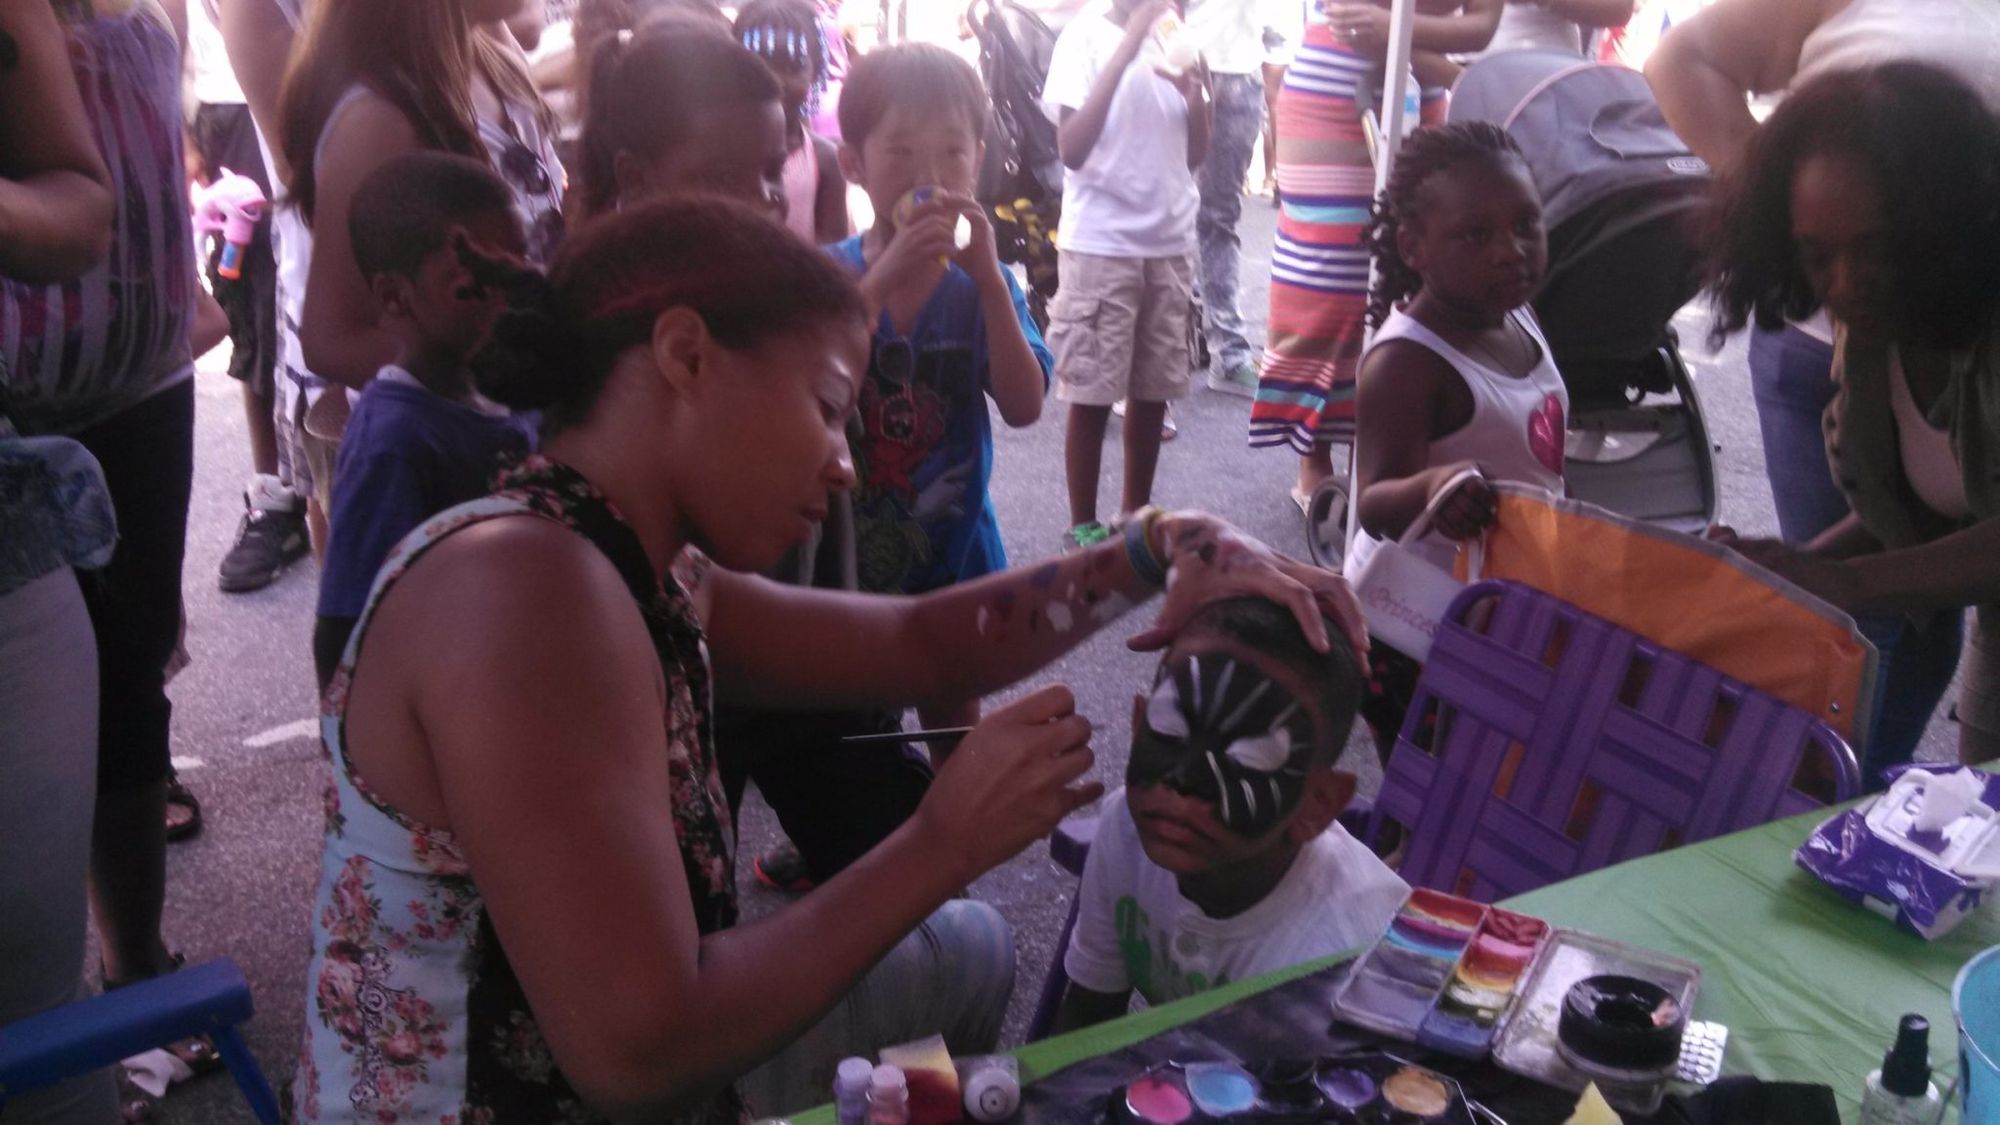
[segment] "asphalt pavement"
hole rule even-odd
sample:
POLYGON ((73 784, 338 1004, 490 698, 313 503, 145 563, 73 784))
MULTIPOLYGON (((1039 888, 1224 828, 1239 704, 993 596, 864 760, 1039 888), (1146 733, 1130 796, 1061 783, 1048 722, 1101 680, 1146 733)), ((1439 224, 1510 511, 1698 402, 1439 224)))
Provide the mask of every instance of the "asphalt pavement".
MULTIPOLYGON (((318 869, 323 761, 318 742, 309 640, 318 576, 307 560, 264 591, 230 596, 217 591, 216 569, 235 532, 248 465, 241 398, 220 354, 210 355, 198 375, 197 450, 185 582, 190 664, 173 683, 173 747, 183 777, 204 802, 207 828, 198 839, 172 848, 166 934, 192 960, 226 955, 244 967, 259 1010, 249 1029, 250 1044, 274 1082, 290 1076, 302 1027, 309 919, 318 869)), ((1154 499, 1165 506, 1212 510, 1282 550, 1304 554, 1300 516, 1287 495, 1297 465, 1287 453, 1246 446, 1247 400, 1207 391, 1197 377, 1194 396, 1173 408, 1181 435, 1164 448, 1154 499)), ((1716 441, 1724 520, 1747 533, 1776 534, 1740 338, 1712 354, 1705 346, 1706 316, 1692 306, 1677 319, 1716 441)), ((1010 557, 1018 564, 1052 557, 1067 523, 1062 451, 1063 410, 1052 401, 1041 422, 1025 430, 997 432, 992 492, 1010 557)), ((1021 969, 1005 1032, 1008 1044, 1020 1041, 1076 883, 1037 846, 977 882, 972 893, 1000 908, 1015 928, 1021 969)), ((1150 678, 1152 661, 1124 646, 1149 616, 1141 610, 1014 690, 1064 682, 1099 729, 1094 745, 1106 785, 1117 785, 1125 765, 1131 695, 1150 678)), ((1274 214, 1268 201, 1249 197, 1244 212, 1243 310, 1261 344, 1274 214)), ((170 1119, 182 1122, 250 1121, 226 1077, 200 1080, 168 1098, 170 1119)), ((775 821, 753 794, 742 823, 739 871, 748 913, 779 909, 785 899, 754 885, 747 860, 776 841, 775 821)), ((1923 757, 1947 758, 1955 736, 1941 713, 1928 735, 1923 757)), ((1349 759, 1372 792, 1377 774, 1365 736, 1350 749, 1349 759)), ((1120 463, 1114 422, 1102 494, 1115 506, 1120 463)))

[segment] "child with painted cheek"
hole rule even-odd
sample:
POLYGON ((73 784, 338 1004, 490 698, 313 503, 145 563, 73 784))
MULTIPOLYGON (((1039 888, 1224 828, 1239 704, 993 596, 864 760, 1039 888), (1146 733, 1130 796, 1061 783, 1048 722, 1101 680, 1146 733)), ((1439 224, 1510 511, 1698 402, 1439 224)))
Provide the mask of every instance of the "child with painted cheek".
MULTIPOLYGON (((1365 237, 1379 272, 1367 315, 1379 328, 1359 371, 1354 495, 1361 533, 1344 563, 1347 575, 1356 577, 1380 541, 1400 539, 1428 505, 1440 502, 1431 533, 1415 543, 1416 552, 1451 570, 1459 541, 1477 537, 1497 519, 1498 500, 1488 481, 1505 480, 1562 493, 1568 394, 1529 302, 1541 284, 1547 256, 1539 195, 1519 150, 1503 130, 1488 123, 1465 123, 1420 130, 1403 145, 1365 237)), ((1385 764, 1410 703, 1421 666, 1379 643, 1371 651, 1370 699, 1363 709, 1385 764)))
POLYGON ((1107 796, 1079 893, 1078 919, 1063 961, 1070 983, 1057 1018, 1060 1031, 1122 1015, 1135 991, 1155 1005, 1363 944, 1379 934, 1408 891, 1403 881, 1335 822, 1353 795, 1355 777, 1335 767, 1360 702, 1362 681, 1353 653, 1317 654, 1280 606, 1247 597, 1214 605, 1196 615, 1165 655, 1150 690, 1135 697, 1132 745, 1124 790, 1107 796))

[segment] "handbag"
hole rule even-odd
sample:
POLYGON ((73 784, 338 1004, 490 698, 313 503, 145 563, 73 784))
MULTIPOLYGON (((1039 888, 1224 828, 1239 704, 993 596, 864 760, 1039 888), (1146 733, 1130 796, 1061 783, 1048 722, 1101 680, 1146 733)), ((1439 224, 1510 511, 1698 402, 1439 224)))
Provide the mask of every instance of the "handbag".
POLYGON ((1467 542, 1467 578, 1463 582, 1451 571, 1439 566, 1414 547, 1427 534, 1440 508, 1464 482, 1481 474, 1469 468, 1451 477, 1397 541, 1375 540, 1364 535, 1357 537, 1352 583, 1372 638, 1420 662, 1425 661, 1448 608, 1468 582, 1480 578, 1483 538, 1467 542))

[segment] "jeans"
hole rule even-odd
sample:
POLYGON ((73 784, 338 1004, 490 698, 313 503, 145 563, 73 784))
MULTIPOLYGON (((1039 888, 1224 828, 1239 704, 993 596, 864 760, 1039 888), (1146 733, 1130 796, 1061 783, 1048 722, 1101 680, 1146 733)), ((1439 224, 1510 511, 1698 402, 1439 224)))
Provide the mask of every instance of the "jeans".
MULTIPOLYGON (((1847 516, 1850 508, 1832 476, 1821 421, 1833 394, 1831 346, 1790 325, 1778 333, 1753 329, 1749 351, 1750 369, 1769 478, 1783 538, 1789 543, 1805 543, 1847 516)), ((1864 785, 1871 790, 1882 788, 1882 769, 1910 761, 1936 706, 1950 685, 1960 657, 1963 613, 1945 612, 1920 629, 1899 615, 1857 618, 1858 629, 1876 646, 1879 656, 1874 715, 1862 768, 1864 785)))
MULTIPOLYGON (((96 784, 98 664, 88 616, 73 572, 65 566, 0 596, 0 1013, 0 1026, 81 997, 86 925, 86 881, 96 784)), ((103 1069, 8 1100, 0 1118, 7 1125, 93 1125, 117 1119, 112 1071, 103 1069)))
POLYGON ((1015 951, 1011 929, 995 908, 972 900, 950 900, 907 936, 815 1025, 738 1084, 757 1116, 789 1115, 830 1100, 835 1069, 844 1057, 875 1054, 878 1049, 941 1033, 953 1057, 993 1051, 1015 980, 1015 951))
POLYGON ((1946 609, 1921 628, 1899 616, 1857 618, 1857 626, 1876 647, 1879 657, 1871 733, 1861 766, 1864 789, 1875 792, 1887 786, 1882 770, 1911 761, 1935 710, 1952 681, 1961 657, 1964 612, 1946 609))
POLYGON ((1244 185, 1256 141, 1264 128, 1265 92, 1260 75, 1215 74, 1210 147, 1197 175, 1200 199, 1197 220, 1200 296, 1204 310, 1204 329, 1220 373, 1253 361, 1256 355, 1246 338, 1238 299, 1241 241, 1237 228, 1241 216, 1244 185))
POLYGON ((1846 516, 1850 507, 1834 480, 1826 449, 1821 420, 1836 391, 1831 378, 1832 346, 1790 325, 1778 333, 1753 328, 1749 349, 1749 364, 1768 474, 1783 539, 1790 543, 1805 543, 1846 516))
POLYGON ((180 636, 182 570, 193 467, 194 386, 191 378, 73 436, 100 462, 117 518, 120 540, 108 565, 79 579, 97 644, 99 693, 98 792, 113 793, 160 783, 168 776, 171 705, 165 690, 165 671, 180 636))

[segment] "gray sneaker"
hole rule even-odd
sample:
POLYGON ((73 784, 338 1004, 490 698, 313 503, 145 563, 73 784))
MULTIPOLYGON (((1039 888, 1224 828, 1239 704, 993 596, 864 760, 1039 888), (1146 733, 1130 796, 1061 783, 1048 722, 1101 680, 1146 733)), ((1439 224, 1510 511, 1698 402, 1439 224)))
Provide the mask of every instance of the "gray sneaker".
POLYGON ((1247 398, 1255 398, 1258 386, 1259 368, 1255 362, 1246 362, 1223 372, 1212 370, 1206 377, 1206 384, 1211 390, 1247 398))

